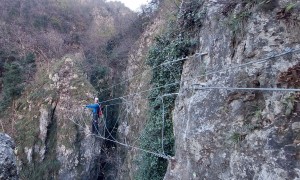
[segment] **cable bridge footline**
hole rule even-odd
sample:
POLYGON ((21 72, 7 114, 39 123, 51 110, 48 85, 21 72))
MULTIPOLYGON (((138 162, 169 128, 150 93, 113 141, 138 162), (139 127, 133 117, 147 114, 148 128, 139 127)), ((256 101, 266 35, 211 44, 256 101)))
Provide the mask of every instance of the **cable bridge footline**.
MULTIPOLYGON (((163 125, 161 134, 162 138, 162 152, 155 152, 125 143, 120 142, 115 139, 108 130, 105 124, 105 129, 109 134, 112 139, 107 138, 101 135, 95 135, 95 137, 115 143, 123 146, 129 148, 134 149, 148 153, 164 159, 170 159, 170 156, 166 155, 164 151, 164 140, 163 142, 164 134, 164 102, 163 98, 165 97, 178 95, 178 93, 172 93, 160 95, 156 97, 148 98, 146 99, 161 99, 162 103, 162 117, 163 125)), ((195 90, 212 90, 216 89, 221 90, 249 91, 255 91, 274 92, 278 91, 285 92, 300 92, 300 89, 292 88, 294 89, 280 88, 251 88, 229 87, 224 87, 218 86, 212 87, 206 86, 202 84, 192 84, 192 88, 195 90)), ((256 63, 264 63, 276 58, 283 56, 287 54, 296 53, 300 52, 300 49, 293 49, 287 48, 284 52, 277 54, 273 54, 265 58, 254 61, 249 62, 234 66, 226 67, 219 70, 206 72, 205 74, 195 77, 197 78, 204 77, 215 74, 238 68, 249 66, 256 63)), ((171 86, 179 85, 181 82, 177 81, 176 82, 167 84, 160 86, 151 88, 147 90, 141 91, 126 95, 99 102, 102 104, 110 102, 117 100, 124 100, 127 98, 139 95, 154 90, 171 86)), ((193 55, 186 57, 165 62, 146 71, 149 72, 156 68, 169 64, 189 59, 190 58, 206 55, 208 53, 197 53, 193 55)), ((115 87, 131 80, 134 78, 143 75, 140 73, 129 78, 123 81, 111 86, 108 88, 101 90, 101 92, 111 89, 115 87)), ((111 106, 123 104, 127 103, 131 103, 134 101, 127 101, 119 103, 104 105, 107 113, 107 108, 111 106)), ((194 78, 190 78, 181 81, 187 81, 194 80, 194 78)), ((72 122, 81 127, 85 128, 80 124, 73 121, 72 122)), ((106 121, 106 119, 103 120, 106 121)))

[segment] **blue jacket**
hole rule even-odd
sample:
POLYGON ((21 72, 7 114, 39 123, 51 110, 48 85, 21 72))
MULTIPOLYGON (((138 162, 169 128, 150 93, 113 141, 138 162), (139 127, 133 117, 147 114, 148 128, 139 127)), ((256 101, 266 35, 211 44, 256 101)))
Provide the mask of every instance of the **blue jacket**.
POLYGON ((85 107, 92 109, 93 113, 93 114, 97 114, 97 116, 100 110, 100 105, 97 103, 94 104, 85 105, 87 106, 85 107))

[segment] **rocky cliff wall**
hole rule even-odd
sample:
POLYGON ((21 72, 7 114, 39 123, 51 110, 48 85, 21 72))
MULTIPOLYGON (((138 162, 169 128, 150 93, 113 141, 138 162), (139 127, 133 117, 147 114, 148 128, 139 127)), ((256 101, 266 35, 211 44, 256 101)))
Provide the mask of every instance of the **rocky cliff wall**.
MULTIPOLYGON (((126 84, 126 94, 132 94, 149 89, 151 87, 150 83, 151 75, 151 71, 150 67, 146 63, 146 55, 149 48, 153 41, 153 38, 158 34, 163 23, 160 19, 162 17, 157 17, 153 22, 141 36, 135 45, 137 47, 133 49, 128 60, 128 66, 124 75, 125 79, 131 78, 126 84)), ((147 115, 148 107, 148 102, 147 98, 144 93, 139 95, 133 96, 128 97, 128 99, 124 100, 124 105, 121 107, 122 111, 120 115, 124 117, 121 121, 118 129, 119 135, 120 140, 125 143, 136 146, 138 146, 139 142, 139 138, 141 134, 148 117, 147 115)), ((136 149, 132 149, 127 151, 121 163, 121 169, 119 172, 118 179, 134 179, 134 175, 138 168, 134 162, 137 158, 140 152, 136 149)), ((119 147, 122 152, 124 147, 119 147)))
MULTIPOLYGON (((151 87, 151 82, 152 72, 151 68, 147 63, 147 54, 154 41, 154 38, 160 34, 164 29, 166 25, 166 20, 170 14, 169 10, 162 8, 156 14, 134 45, 129 55, 127 68, 123 76, 125 80, 126 89, 124 94, 129 96, 122 100, 121 110, 118 131, 118 137, 121 142, 137 147, 139 147, 140 140, 142 132, 149 117, 149 101, 147 92, 139 94, 131 95, 143 91, 148 91, 151 87)), ((118 163, 120 165, 117 179, 134 179, 138 169, 139 168, 136 162, 141 155, 141 151, 134 149, 130 149, 119 146, 117 150, 120 155, 121 159, 118 163)), ((170 6, 169 8, 174 8, 170 6)))
POLYGON ((218 89, 196 90, 194 84, 200 84, 206 87, 281 88, 299 88, 299 68, 300 56, 299 52, 292 53, 272 58, 262 63, 255 63, 245 66, 207 75, 204 73, 217 71, 268 57, 295 49, 300 49, 299 29, 300 31, 299 4, 295 1, 284 1, 284 0, 255 3, 249 1, 237 2, 221 2, 210 0, 205 0, 202 10, 208 11, 200 31, 200 47, 198 51, 206 55, 196 57, 185 62, 181 80, 181 85, 173 117, 175 140, 175 156, 170 160, 168 170, 165 179, 273 179, 300 179, 300 173, 299 154, 300 150, 299 141, 299 123, 300 119, 299 104, 299 93, 293 92, 263 91, 245 91, 218 89))
POLYGON ((81 179, 96 179, 98 176, 99 161, 101 152, 101 145, 102 141, 91 135, 91 115, 89 111, 82 106, 93 102, 93 97, 96 93, 87 80, 85 74, 81 71, 82 55, 79 53, 74 55, 68 55, 52 64, 50 69, 45 68, 38 72, 38 76, 36 81, 32 86, 28 87, 22 97, 16 102, 15 112, 16 120, 16 132, 18 166, 20 167, 20 178, 24 179, 41 178, 46 179, 50 178, 59 179, 75 179, 79 177, 81 179))
POLYGON ((6 134, 0 133, 0 179, 14 180, 18 179, 18 175, 16 162, 16 158, 14 153, 15 145, 14 141, 6 134))

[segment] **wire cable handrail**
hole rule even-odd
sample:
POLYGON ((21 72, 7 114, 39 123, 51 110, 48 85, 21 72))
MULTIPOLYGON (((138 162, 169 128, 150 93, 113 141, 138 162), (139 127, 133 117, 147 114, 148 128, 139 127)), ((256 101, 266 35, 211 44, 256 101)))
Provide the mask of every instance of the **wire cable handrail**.
POLYGON ((136 78, 134 77, 142 76, 146 71, 147 73, 157 68, 168 64, 175 63, 181 61, 186 60, 190 58, 195 57, 202 55, 205 55, 202 53, 203 54, 199 53, 195 53, 194 55, 188 56, 173 60, 169 61, 167 61, 151 68, 146 70, 141 73, 139 73, 118 83, 111 86, 107 88, 100 90, 99 93, 101 93, 113 88, 126 82, 130 80, 136 78))
MULTIPOLYGON (((241 65, 225 68, 224 68, 220 70, 214 71, 210 71, 202 75, 195 77, 197 78, 218 73, 225 71, 250 65, 256 63, 262 63, 269 60, 273 58, 279 57, 290 53, 300 52, 300 49, 294 49, 287 48, 285 52, 277 54, 278 55, 272 55, 266 58, 260 59, 256 61, 253 61, 241 64, 241 65)), ((100 103, 104 103, 116 100, 123 98, 128 97, 135 95, 138 95, 147 92, 157 89, 166 87, 170 86, 177 85, 181 82, 177 81, 176 82, 167 84, 157 87, 151 88, 147 90, 141 91, 123 96, 111 99, 105 101, 101 101, 100 103)), ((183 80, 181 81, 187 81, 191 80, 190 77, 189 79, 183 80)))

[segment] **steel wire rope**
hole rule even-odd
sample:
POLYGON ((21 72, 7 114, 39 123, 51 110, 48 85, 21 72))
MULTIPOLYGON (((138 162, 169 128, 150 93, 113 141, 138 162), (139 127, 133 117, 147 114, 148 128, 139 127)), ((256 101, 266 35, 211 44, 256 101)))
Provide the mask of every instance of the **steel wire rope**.
MULTIPOLYGON (((133 140, 133 144, 136 145, 136 144, 144 134, 142 133, 144 132, 140 132, 140 135, 136 138, 133 140)), ((151 98, 145 98, 148 99, 155 99, 156 100, 162 97, 162 95, 159 96, 151 98)), ((146 122, 144 123, 147 124, 149 122, 150 118, 147 118, 146 122)))
MULTIPOLYGON (((164 137, 164 126, 165 120, 164 115, 165 117, 164 113, 165 109, 164 111, 164 102, 162 98, 165 97, 169 96, 178 95, 178 93, 170 93, 168 94, 160 95, 160 96, 153 98, 146 98, 149 99, 158 99, 158 98, 162 100, 163 106, 163 114, 162 118, 163 120, 162 135, 162 146, 163 154, 165 154, 164 149, 163 141, 164 137)), ((141 138, 142 134, 140 136, 133 140, 133 141, 134 146, 136 142, 141 138)), ((123 104, 129 102, 127 101, 122 103, 117 103, 119 104, 123 104)), ((106 105, 109 106, 111 105, 106 105)), ((130 102, 132 102, 131 100, 130 102)), ((114 140, 116 140, 115 138, 114 140)))
MULTIPOLYGON (((107 116, 106 115, 103 119, 104 128, 103 131, 107 131, 109 135, 108 137, 110 137, 114 140, 117 141, 113 136, 109 130, 106 125, 107 116)), ((99 130, 97 133, 100 134, 99 130)), ((103 136, 105 137, 105 133, 103 136)), ((106 107, 107 109, 107 106, 106 107)))
MULTIPOLYGON (((218 73, 232 69, 233 69, 250 65, 256 63, 262 63, 271 59, 274 58, 278 57, 291 53, 299 52, 300 50, 300 49, 296 49, 292 50, 293 49, 288 49, 287 51, 279 54, 270 56, 266 58, 261 59, 254 61, 249 62, 235 66, 226 68, 220 70, 214 71, 210 71, 202 75, 198 76, 197 76, 194 78, 204 77, 208 75, 210 75, 218 73)), ((171 83, 156 87, 146 90, 134 93, 119 97, 110 99, 105 101, 100 102, 100 103, 104 103, 113 101, 119 99, 132 96, 141 94, 147 92, 157 89, 166 87, 174 85, 178 85, 180 82, 176 81, 178 82, 171 83)), ((189 79, 183 80, 181 81, 183 82, 192 80, 190 77, 189 79)))
MULTIPOLYGON (((236 90, 251 90, 268 91, 300 91, 300 89, 291 89, 273 88, 243 88, 225 87, 199 87, 201 88, 196 88, 196 90, 203 89, 219 89, 236 90)), ((261 63, 266 61, 272 58, 281 56, 289 53, 296 52, 299 50, 294 50, 293 52, 292 50, 290 51, 276 55, 253 62, 245 63, 241 65, 233 67, 223 69, 222 71, 226 71, 227 70, 244 66, 249 65, 255 63, 261 63)), ((164 151, 163 142, 164 142, 163 138, 164 130, 164 126, 162 129, 162 149, 164 154, 165 154, 164 151)), ((163 127, 164 125, 164 111, 163 113, 163 127)), ((221 72, 220 69, 219 71, 215 71, 215 73, 221 72)), ((209 75, 211 72, 207 73, 209 74, 205 74, 205 75, 209 75)), ((122 103, 117 103, 120 104, 124 104, 122 103)), ((162 102, 163 104, 163 100, 162 98, 162 102)), ((198 84, 193 84, 196 85, 198 84)), ((138 137, 137 140, 139 139, 138 137)), ((155 89, 157 89, 156 87, 155 89)))
MULTIPOLYGON (((113 130, 117 124, 120 118, 120 112, 117 119, 117 120, 114 125, 112 129, 112 132, 113 130)), ((127 102, 123 103, 124 104, 127 102)))
POLYGON ((165 116, 164 118, 165 114, 164 103, 163 97, 161 97, 162 105, 162 118, 163 122, 162 126, 161 139, 162 142, 160 143, 162 143, 161 146, 163 153, 164 154, 165 154, 164 147, 164 130, 165 116))
MULTIPOLYGON (((230 87, 194 87, 195 90, 199 90, 212 89, 217 89, 234 90, 247 90, 245 91, 249 90, 262 91, 281 91, 296 92, 300 92, 300 89, 288 88, 289 89, 283 88, 246 88, 230 87)), ((192 85, 195 86, 199 84, 197 84, 192 85)))
POLYGON ((149 91, 161 88, 170 86, 179 84, 179 82, 175 82, 173 83, 172 83, 160 86, 154 88, 150 88, 150 89, 138 92, 123 96, 111 99, 104 101, 98 102, 100 103, 111 102, 111 101, 123 98, 128 97, 135 95, 138 95, 145 92, 149 92, 149 91))
MULTIPOLYGON (((165 117, 164 119, 165 114, 164 111, 165 111, 164 107, 164 103, 163 98, 167 96, 178 95, 178 93, 169 93, 171 94, 166 94, 156 97, 157 100, 158 98, 162 100, 162 109, 163 113, 162 117, 163 123, 161 135, 162 137, 162 147, 161 145, 163 153, 165 156, 164 145, 164 129, 165 117)), ((117 141, 113 136, 111 131, 110 133, 106 125, 105 127, 106 131, 108 132, 110 137, 114 140, 117 141)), ((141 135, 133 141, 134 143, 133 142, 134 146, 136 142, 140 139, 142 135, 141 135)), ((116 122, 112 130, 113 132, 113 129, 114 129, 116 124, 119 120, 120 119, 119 117, 117 122, 116 122)), ((129 102, 127 101, 123 103, 122 104, 129 102)), ((110 105, 106 105, 106 109, 108 106, 110 105)), ((152 99, 154 99, 153 97, 152 99)))
MULTIPOLYGON (((149 97, 147 98, 145 97, 143 98, 148 100, 160 98, 162 96, 177 95, 179 94, 177 93, 170 93, 162 95, 161 95, 154 97, 149 97)), ((134 101, 125 101, 127 102, 123 102, 112 104, 106 105, 104 105, 108 107, 122 104, 130 102, 131 103, 136 102, 134 101)))
MULTIPOLYGON (((106 105, 105 104, 106 108, 113 105, 125 104, 126 103, 127 104, 129 102, 131 103, 135 101, 125 101, 125 102, 114 104, 110 105, 106 105)), ((140 135, 136 138, 133 140, 133 145, 135 145, 138 140, 142 137, 142 134, 140 135)), ((163 97, 161 96, 157 96, 159 97, 149 98, 146 99, 157 99, 163 97)), ((110 135, 112 137, 111 133, 109 132, 108 132, 110 135)), ((108 131, 107 127, 106 130, 108 131)), ((117 139, 112 138, 115 140, 117 139)), ((147 120, 146 123, 148 122, 147 120)))
POLYGON ((106 110, 106 115, 104 119, 104 129, 105 127, 104 131, 107 131, 109 135, 108 137, 110 137, 114 140, 117 140, 113 137, 112 132, 114 129, 116 125, 120 118, 120 114, 118 118, 118 119, 115 123, 115 124, 110 132, 106 125, 107 119, 107 108, 108 106, 107 105, 105 106, 106 110))
POLYGON ((96 92, 100 93, 105 92, 105 91, 113 88, 130 80, 135 78, 136 77, 143 75, 146 72, 147 73, 152 71, 153 70, 157 68, 168 64, 177 62, 181 61, 186 60, 192 57, 196 57, 202 54, 200 53, 196 53, 193 55, 184 57, 169 61, 167 61, 158 65, 155 66, 149 69, 147 69, 141 73, 139 73, 118 83, 111 86, 107 88, 103 89, 99 91, 96 92))
MULTIPOLYGON (((216 71, 211 71, 202 75, 196 77, 201 77, 221 72, 226 71, 232 69, 241 67, 256 63, 262 63, 276 57, 279 57, 287 54, 296 52, 300 51, 300 49, 295 49, 293 50, 291 49, 286 52, 275 55, 255 61, 253 61, 236 66, 223 69, 216 71)), ((252 90, 271 91, 300 91, 300 89, 292 89, 272 88, 243 88, 223 87, 201 87, 198 89, 218 89, 237 90, 252 90)), ((103 137, 99 135, 95 135, 95 136, 108 141, 114 142, 121 145, 131 148, 143 151, 144 152, 149 153, 162 158, 169 159, 169 157, 164 155, 147 150, 137 147, 126 144, 113 140, 103 137)), ((124 96, 104 101, 100 103, 109 102, 118 99, 131 96, 131 95, 135 95, 150 91, 156 89, 164 87, 167 87, 171 85, 179 84, 179 82, 174 82, 176 83, 172 83, 157 87, 147 90, 139 92, 124 96)), ((82 127, 80 124, 75 124, 82 127)), ((75 123, 72 121, 71 121, 71 122, 75 123)), ((186 81, 188 80, 183 80, 186 81)))
MULTIPOLYGON (((111 137, 115 140, 117 140, 113 137, 112 132, 115 128, 120 118, 120 114, 117 116, 119 116, 112 129, 110 133, 107 127, 106 128, 106 129, 111 137)), ((123 103, 119 103, 121 104, 123 104, 127 103, 127 101, 123 103)), ((106 109, 108 106, 109 105, 106 105, 106 109)))
MULTIPOLYGON (((116 121, 114 126, 113 127, 111 131, 110 132, 106 125, 107 120, 107 116, 104 120, 105 122, 104 121, 105 130, 108 132, 109 136, 107 137, 111 137, 113 140, 117 140, 113 137, 112 132, 114 130, 115 126, 116 125, 119 119, 119 116, 117 120, 117 121, 116 121)), ((107 107, 106 106, 106 108, 107 108, 107 107)))
MULTIPOLYGON (((144 152, 149 153, 154 155, 165 159, 169 159, 169 157, 164 154, 161 154, 151 151, 141 148, 126 144, 118 141, 113 138, 114 139, 111 139, 104 137, 100 135, 99 135, 99 131, 97 131, 98 134, 87 134, 88 136, 91 135, 95 135, 93 136, 98 137, 104 140, 116 143, 116 144, 123 145, 123 146, 139 150, 144 152)), ((71 122, 73 122, 72 120, 71 122)))
POLYGON ((272 58, 276 58, 287 54, 298 52, 300 51, 300 47, 299 49, 293 49, 295 50, 288 48, 287 48, 285 52, 280 53, 276 55, 274 55, 274 54, 268 57, 254 61, 252 61, 235 66, 221 69, 216 71, 210 71, 205 73, 204 75, 196 76, 196 78, 203 77, 205 76, 214 74, 222 72, 233 69, 241 67, 247 66, 251 64, 258 63, 263 63, 272 59, 272 58))
MULTIPOLYGON (((169 157, 165 155, 161 154, 151 151, 138 147, 137 147, 130 145, 122 143, 121 142, 109 139, 98 134, 98 135, 91 133, 89 134, 87 134, 87 136, 94 135, 94 136, 102 139, 105 140, 119 144, 124 146, 127 147, 139 150, 147 153, 152 154, 159 157, 166 159, 169 159, 169 157)), ((85 128, 81 125, 79 124, 75 124, 81 127, 81 128, 85 128)), ((70 121, 74 123, 74 122, 70 120, 70 121)))

